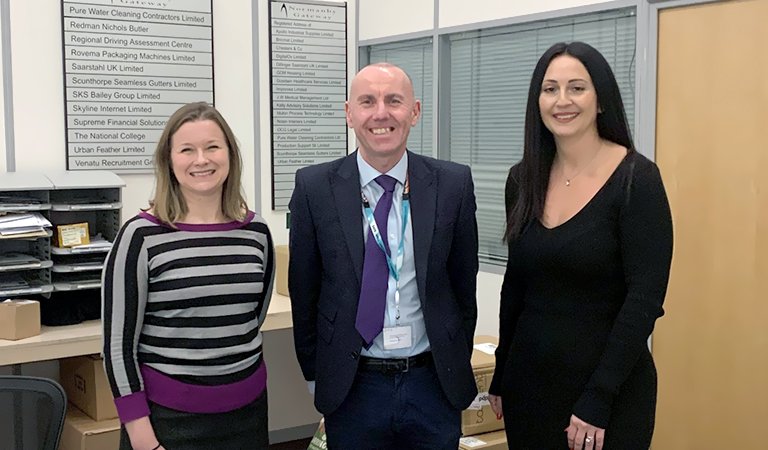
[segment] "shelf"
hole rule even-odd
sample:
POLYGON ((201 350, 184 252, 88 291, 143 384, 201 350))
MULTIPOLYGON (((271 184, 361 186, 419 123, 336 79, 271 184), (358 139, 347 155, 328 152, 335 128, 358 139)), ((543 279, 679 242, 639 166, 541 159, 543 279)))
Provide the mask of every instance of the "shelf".
POLYGON ((93 320, 74 325, 53 327, 42 326, 40 335, 16 341, 4 340, 0 339, 0 366, 37 361, 50 360, 82 355, 100 353, 102 349, 102 336, 100 320, 93 320))
POLYGON ((58 282, 53 283, 53 290, 58 292, 63 291, 83 290, 90 289, 96 289, 101 287, 101 279, 95 280, 72 281, 58 282))
POLYGON ((10 265, 0 265, 0 272, 5 272, 27 270, 44 269, 49 268, 53 266, 53 262, 49 260, 41 261, 20 264, 10 265))
POLYGON ((292 328, 292 315, 290 297, 281 295, 273 291, 266 318, 260 329, 263 332, 279 330, 292 328))
POLYGON ((48 229, 44 229, 46 230, 33 232, 16 234, 14 235, 0 235, 0 243, 4 240, 15 240, 34 241, 41 238, 49 238, 53 236, 52 230, 48 229))
POLYGON ((51 253, 54 255, 75 255, 79 254, 100 253, 107 253, 111 248, 106 248, 102 247, 98 248, 87 248, 79 247, 67 248, 51 247, 51 253))
POLYGON ((48 284, 48 285, 29 286, 25 287, 13 288, 8 289, 0 288, 0 297, 12 297, 24 295, 45 294, 49 293, 53 291, 53 286, 48 284))
POLYGON ((51 210, 51 205, 47 203, 41 204, 18 204, 0 203, 0 212, 23 212, 51 210))
POLYGON ((53 189, 54 185, 48 177, 41 173, 9 172, 4 172, 2 177, 0 177, 0 191, 27 191, 32 190, 36 191, 53 189))
MULTIPOLYGON (((94 320, 75 325, 52 327, 42 326, 40 335, 16 341, 0 340, 0 366, 5 365, 64 358, 74 356, 101 353, 102 347, 101 320, 94 320)), ((290 298, 273 292, 265 321, 261 328, 262 332, 288 329, 292 328, 292 322, 290 298)))
POLYGON ((53 189, 58 190, 91 189, 99 189, 120 188, 125 186, 125 182, 117 175, 112 172, 103 171, 89 171, 85 172, 71 171, 67 171, 49 172, 45 174, 46 180, 53 185, 53 189))
POLYGON ((54 264, 52 267, 52 271, 56 273, 74 273, 94 271, 101 271, 103 268, 103 263, 99 263, 92 265, 70 264, 54 264))
POLYGON ((51 204, 49 208, 53 211, 68 211, 72 212, 83 211, 93 211, 114 210, 118 210, 122 208, 122 204, 119 202, 105 202, 103 203, 94 203, 72 204, 51 204))
MULTIPOLYGON (((92 244, 70 248, 55 248, 54 233, 50 228, 40 232, 6 236, 0 236, 0 253, 8 257, 4 258, 5 265, 0 266, 0 279, 8 287, 0 288, 0 297, 21 298, 41 294, 54 300, 56 296, 63 298, 98 297, 104 261, 120 228, 121 220, 121 188, 126 185, 119 176, 109 171, 90 171, 84 172, 60 170, 48 173, 33 173, 11 172, 0 175, 0 214, 15 212, 41 212, 53 224, 63 224, 88 222, 92 244)), ((75 325, 54 327, 42 326, 40 335, 16 341, 0 340, 0 366, 37 361, 53 360, 74 356, 99 353, 102 349, 101 324, 99 319, 75 325)))

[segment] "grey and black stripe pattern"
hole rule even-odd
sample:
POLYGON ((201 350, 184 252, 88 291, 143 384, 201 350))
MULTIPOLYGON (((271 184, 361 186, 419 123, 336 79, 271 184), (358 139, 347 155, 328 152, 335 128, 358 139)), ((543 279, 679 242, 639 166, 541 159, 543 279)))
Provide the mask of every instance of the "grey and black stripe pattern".
POLYGON ((129 220, 122 228, 107 259, 103 275, 103 313, 105 367, 115 398, 145 390, 138 366, 142 363, 175 379, 193 384, 220 385, 242 380, 254 373, 262 361, 262 339, 260 328, 265 318, 271 291, 274 268, 273 244, 266 223, 258 216, 237 228, 223 226, 221 230, 178 230, 159 224, 140 215, 129 220))

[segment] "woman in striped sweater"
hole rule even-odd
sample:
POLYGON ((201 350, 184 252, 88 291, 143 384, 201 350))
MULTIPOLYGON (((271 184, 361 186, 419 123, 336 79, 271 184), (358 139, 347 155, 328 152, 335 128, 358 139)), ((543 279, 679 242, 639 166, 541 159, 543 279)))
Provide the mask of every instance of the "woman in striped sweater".
POLYGON ((127 221, 118 234, 103 271, 103 326, 105 367, 122 425, 120 450, 266 449, 268 445, 266 371, 263 360, 261 327, 267 312, 274 275, 273 243, 265 220, 248 210, 241 188, 241 155, 230 127, 215 109, 203 102, 182 106, 168 121, 155 153, 156 193, 149 209, 127 221))

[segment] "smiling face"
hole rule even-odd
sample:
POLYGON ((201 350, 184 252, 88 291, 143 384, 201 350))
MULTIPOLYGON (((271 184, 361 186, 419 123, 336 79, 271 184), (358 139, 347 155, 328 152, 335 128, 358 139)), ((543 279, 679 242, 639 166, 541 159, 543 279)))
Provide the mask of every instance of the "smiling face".
POLYGON ((590 76, 584 65, 577 59, 568 55, 562 55, 552 60, 545 74, 539 99, 539 105, 543 122, 556 138, 576 137, 588 132, 597 132, 597 125, 596 120, 599 109, 597 95, 590 76))
POLYGON ((406 74, 395 66, 375 65, 367 67, 360 71, 353 81, 350 91, 350 99, 346 104, 346 115, 348 126, 354 129, 358 140, 361 155, 370 165, 372 160, 387 158, 400 158, 406 150, 407 140, 411 128, 417 124, 421 110, 419 101, 415 99, 412 85, 406 74))
POLYGON ((220 198, 223 186, 229 174, 229 148, 221 128, 213 120, 201 120, 184 123, 171 138, 171 165, 174 174, 179 183, 182 193, 188 203, 196 197, 216 195, 220 198))

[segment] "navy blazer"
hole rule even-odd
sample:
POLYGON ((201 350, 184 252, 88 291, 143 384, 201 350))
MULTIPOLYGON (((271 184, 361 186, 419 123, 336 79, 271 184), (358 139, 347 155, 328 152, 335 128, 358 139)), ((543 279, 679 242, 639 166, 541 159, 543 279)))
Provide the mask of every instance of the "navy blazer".
MULTIPOLYGON (((364 256, 363 216, 360 195, 361 189, 355 153, 341 159, 300 169, 296 174, 295 188, 291 199, 289 284, 296 352, 305 380, 316 380, 315 405, 320 413, 329 414, 338 408, 348 393, 356 375, 363 341, 355 327, 356 314, 361 287, 364 256)), ((427 333, 440 383, 451 403, 458 409, 465 409, 477 394, 470 361, 477 317, 476 282, 478 267, 478 241, 474 189, 469 167, 452 162, 442 161, 408 152, 414 254, 417 284, 427 333)))

